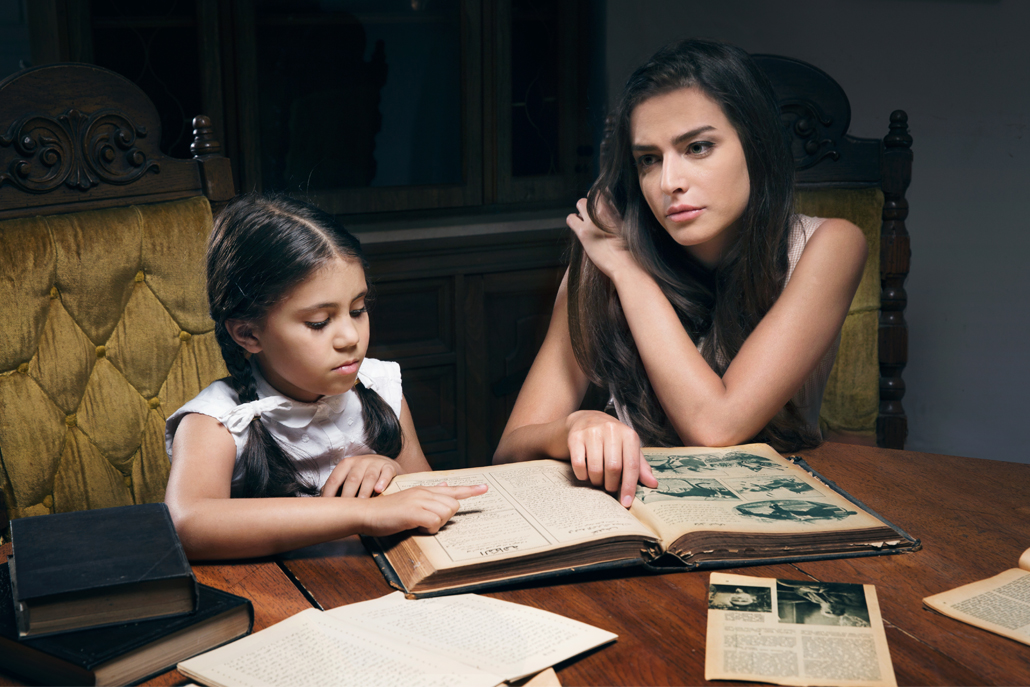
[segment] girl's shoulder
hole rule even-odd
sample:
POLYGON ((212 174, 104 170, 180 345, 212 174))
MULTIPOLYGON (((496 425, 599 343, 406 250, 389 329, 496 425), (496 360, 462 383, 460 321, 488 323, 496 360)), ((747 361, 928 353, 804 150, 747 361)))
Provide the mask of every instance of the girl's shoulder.
POLYGON ((167 452, 171 457, 171 446, 174 435, 182 418, 191 413, 198 413, 210 416, 220 420, 239 405, 239 396, 225 378, 214 382, 204 389, 196 396, 171 414, 166 421, 166 430, 165 435, 167 452))
POLYGON ((383 398, 399 417, 401 412, 401 405, 403 396, 401 371, 398 363, 391 361, 384 361, 372 358, 365 358, 362 362, 358 374, 359 380, 365 387, 376 392, 383 398))

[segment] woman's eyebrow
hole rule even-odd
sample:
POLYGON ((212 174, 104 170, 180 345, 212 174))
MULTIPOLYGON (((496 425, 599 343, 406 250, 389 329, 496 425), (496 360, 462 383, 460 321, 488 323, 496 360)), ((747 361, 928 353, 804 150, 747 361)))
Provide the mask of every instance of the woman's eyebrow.
MULTIPOLYGON (((674 145, 678 145, 685 141, 693 138, 702 133, 709 131, 714 131, 716 127, 709 125, 703 125, 679 135, 673 141, 674 145)), ((633 144, 630 149, 636 152, 656 149, 657 146, 650 144, 633 144)))
POLYGON ((674 140, 674 144, 679 144, 688 140, 692 139, 702 133, 715 130, 716 128, 711 125, 705 125, 684 133, 678 136, 674 140))

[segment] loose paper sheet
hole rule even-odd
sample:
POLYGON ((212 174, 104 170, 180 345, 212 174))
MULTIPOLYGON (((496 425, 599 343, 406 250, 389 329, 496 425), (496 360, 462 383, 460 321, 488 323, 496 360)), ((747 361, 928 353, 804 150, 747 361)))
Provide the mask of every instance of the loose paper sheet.
POLYGON ((471 594, 410 601, 399 592, 377 599, 344 606, 324 612, 310 609, 262 631, 178 665, 181 672, 206 684, 222 687, 255 687, 271 685, 435 685, 496 685, 505 680, 519 679, 618 638, 612 633, 547 611, 471 594))
POLYGON ((400 591, 374 600, 343 606, 327 611, 328 615, 388 634, 395 640, 514 680, 540 671, 565 659, 616 639, 617 635, 559 615, 531 607, 473 594, 467 594, 416 600, 407 600, 400 591))
POLYGON ((394 687, 398 685, 417 685, 421 687, 493 687, 503 682, 503 678, 413 647, 399 647, 380 635, 331 617, 316 609, 308 609, 264 630, 179 664, 178 669, 188 677, 214 687, 277 687, 283 685, 302 687, 394 687))
POLYGON ((932 609, 959 620, 1026 644, 1030 645, 1030 571, 1019 569, 1011 569, 994 577, 973 583, 942 593, 925 598, 923 602, 932 609))
POLYGON ((895 687, 896 683, 876 596, 874 586, 783 580, 713 573, 710 580, 705 673, 705 679, 747 680, 799 686, 822 685, 834 687, 895 687))

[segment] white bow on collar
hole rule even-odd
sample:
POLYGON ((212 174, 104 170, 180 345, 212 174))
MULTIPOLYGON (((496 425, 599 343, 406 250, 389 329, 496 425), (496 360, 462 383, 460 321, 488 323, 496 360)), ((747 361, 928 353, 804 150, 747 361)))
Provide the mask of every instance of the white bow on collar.
POLYGON ((313 403, 306 403, 290 399, 280 395, 267 396, 251 402, 241 404, 229 412, 220 422, 232 433, 240 434, 257 416, 284 426, 297 429, 305 427, 318 415, 325 417, 331 412, 338 414, 342 412, 346 404, 345 394, 324 397, 313 403))

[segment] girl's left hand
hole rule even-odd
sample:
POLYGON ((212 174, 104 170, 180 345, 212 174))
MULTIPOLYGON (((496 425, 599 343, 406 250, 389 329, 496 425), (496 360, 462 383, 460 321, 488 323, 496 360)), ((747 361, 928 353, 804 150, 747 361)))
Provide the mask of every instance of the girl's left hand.
POLYGON ((619 233, 621 226, 621 220, 615 210, 604 200, 600 205, 602 220, 613 231, 606 231, 597 226, 590 218, 587 208, 587 199, 583 198, 576 203, 577 213, 570 214, 567 218, 567 224, 576 234, 586 254, 596 267, 610 279, 615 281, 616 275, 628 269, 638 268, 637 264, 627 249, 625 241, 619 233))
POLYGON ((321 491, 321 497, 350 497, 367 498, 384 491, 399 471, 395 461, 382 455, 370 454, 348 457, 341 461, 333 470, 321 491))

